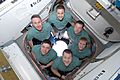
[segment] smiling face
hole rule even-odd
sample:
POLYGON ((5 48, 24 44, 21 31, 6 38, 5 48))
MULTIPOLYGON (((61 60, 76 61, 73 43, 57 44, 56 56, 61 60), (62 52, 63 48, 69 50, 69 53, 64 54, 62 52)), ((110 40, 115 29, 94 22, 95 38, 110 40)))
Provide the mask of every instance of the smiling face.
POLYGON ((32 24, 37 30, 41 31, 42 29, 42 22, 40 18, 36 17, 35 17, 31 19, 32 23, 32 24))
POLYGON ((50 44, 46 43, 42 43, 41 46, 41 51, 43 55, 46 55, 49 51, 51 48, 50 44))
POLYGON ((66 65, 64 66, 68 66, 72 61, 72 54, 70 53, 64 52, 63 56, 62 57, 63 63, 66 65))
POLYGON ((57 9, 56 14, 57 14, 57 18, 60 20, 63 20, 64 16, 64 9, 57 9))
POLYGON ((78 49, 81 51, 85 48, 87 44, 87 40, 80 40, 78 44, 78 49))
POLYGON ((74 27, 74 30, 75 34, 79 34, 83 29, 83 25, 78 23, 76 23, 74 27))

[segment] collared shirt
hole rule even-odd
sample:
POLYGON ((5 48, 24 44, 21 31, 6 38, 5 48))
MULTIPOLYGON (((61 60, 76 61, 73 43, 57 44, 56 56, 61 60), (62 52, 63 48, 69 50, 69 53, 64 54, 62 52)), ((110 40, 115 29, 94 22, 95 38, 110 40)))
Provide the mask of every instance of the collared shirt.
POLYGON ((56 12, 54 10, 50 15, 48 21, 51 25, 52 22, 57 29, 62 29, 66 26, 69 21, 69 23, 73 22, 73 18, 71 14, 69 12, 65 12, 64 15, 64 16, 63 20, 60 21, 57 17, 56 12))
POLYGON ((79 59, 73 56, 72 62, 67 66, 65 66, 65 64, 63 62, 62 57, 57 57, 59 58, 55 59, 52 66, 53 68, 59 70, 57 71, 68 72, 74 70, 75 68, 80 66, 81 62, 79 59))
POLYGON ((35 45, 34 47, 33 45, 32 52, 34 53, 37 60, 38 61, 43 64, 47 64, 52 61, 56 59, 57 58, 57 54, 56 51, 51 48, 49 52, 45 55, 42 55, 42 51, 41 53, 40 48, 42 46, 39 45, 35 45))
POLYGON ((80 33, 76 35, 74 31, 74 27, 70 26, 72 27, 69 27, 67 31, 68 33, 68 35, 71 41, 74 42, 78 43, 81 37, 83 37, 87 38, 87 39, 90 44, 90 38, 87 32, 83 29, 80 33))
POLYGON ((43 23, 42 27, 42 31, 39 31, 33 27, 28 31, 27 38, 28 41, 32 40, 34 38, 39 40, 42 41, 45 39, 49 39, 50 35, 50 33, 52 29, 51 25, 48 23, 43 23))
POLYGON ((73 44, 70 46, 69 45, 69 49, 71 49, 71 51, 72 51, 74 56, 80 59, 87 57, 91 55, 91 51, 90 48, 86 47, 81 51, 79 51, 78 45, 75 43, 73 44))

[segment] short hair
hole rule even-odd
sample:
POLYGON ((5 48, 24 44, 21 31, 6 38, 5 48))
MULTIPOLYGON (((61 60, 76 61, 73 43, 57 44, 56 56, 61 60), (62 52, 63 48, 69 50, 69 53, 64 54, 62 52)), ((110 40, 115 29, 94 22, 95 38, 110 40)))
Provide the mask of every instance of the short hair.
POLYGON ((60 4, 56 7, 56 11, 59 9, 64 9, 65 12, 65 7, 61 4, 60 4))
POLYGON ((41 20, 41 18, 38 14, 34 14, 33 16, 32 14, 31 20, 34 18, 40 18, 41 20))
POLYGON ((73 54, 71 50, 70 49, 66 49, 64 50, 62 55, 64 55, 65 52, 72 55, 73 58, 73 54))
POLYGON ((79 41, 82 40, 88 42, 87 38, 85 37, 81 37, 79 41))
POLYGON ((48 39, 46 39, 42 41, 41 44, 46 43, 50 45, 52 47, 51 41, 48 39))
POLYGON ((84 26, 85 26, 83 21, 79 20, 74 23, 82 24, 84 28, 84 26))

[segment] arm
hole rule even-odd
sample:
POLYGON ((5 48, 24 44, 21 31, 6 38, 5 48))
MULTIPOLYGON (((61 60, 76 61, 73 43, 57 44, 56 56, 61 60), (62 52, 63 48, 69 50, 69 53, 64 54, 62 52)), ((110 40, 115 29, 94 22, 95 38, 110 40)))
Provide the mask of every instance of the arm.
POLYGON ((61 78, 61 75, 56 68, 55 70, 52 66, 51 68, 52 72, 56 75, 61 78))
POLYGON ((31 52, 31 56, 35 61, 36 59, 36 58, 33 52, 31 52))
POLYGON ((53 63, 53 61, 49 62, 46 66, 47 67, 51 66, 53 63))
POLYGON ((51 36, 56 36, 56 33, 54 29, 52 27, 52 33, 53 35, 51 36))
POLYGON ((75 25, 75 23, 73 22, 71 22, 72 27, 76 26, 75 25))
POLYGON ((53 61, 50 62, 46 65, 41 65, 42 69, 44 69, 52 65, 53 63, 53 61))
POLYGON ((76 73, 79 69, 79 67, 76 67, 74 70, 66 75, 66 78, 69 79, 73 80, 76 75, 76 73))
POLYGON ((40 61, 37 61, 35 56, 33 52, 31 52, 31 56, 33 60, 37 65, 38 67, 39 65, 42 70, 42 65, 38 62, 40 61))
POLYGON ((61 80, 65 80, 65 76, 60 74, 56 68, 55 70, 52 66, 51 68, 52 72, 60 78, 60 80, 63 79, 61 80))
POLYGON ((78 21, 78 18, 77 17, 70 14, 70 20, 69 18, 70 22, 70 24, 71 24, 73 28, 74 26, 76 21, 78 21))
POLYGON ((31 39, 30 41, 28 41, 29 44, 31 48, 33 47, 33 43, 31 39))

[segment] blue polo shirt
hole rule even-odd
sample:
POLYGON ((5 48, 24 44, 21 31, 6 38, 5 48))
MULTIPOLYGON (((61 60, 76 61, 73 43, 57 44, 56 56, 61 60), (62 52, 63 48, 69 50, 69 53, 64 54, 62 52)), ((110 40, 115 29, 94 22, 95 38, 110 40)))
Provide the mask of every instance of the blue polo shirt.
POLYGON ((120 8, 120 0, 115 0, 115 5, 120 8))

